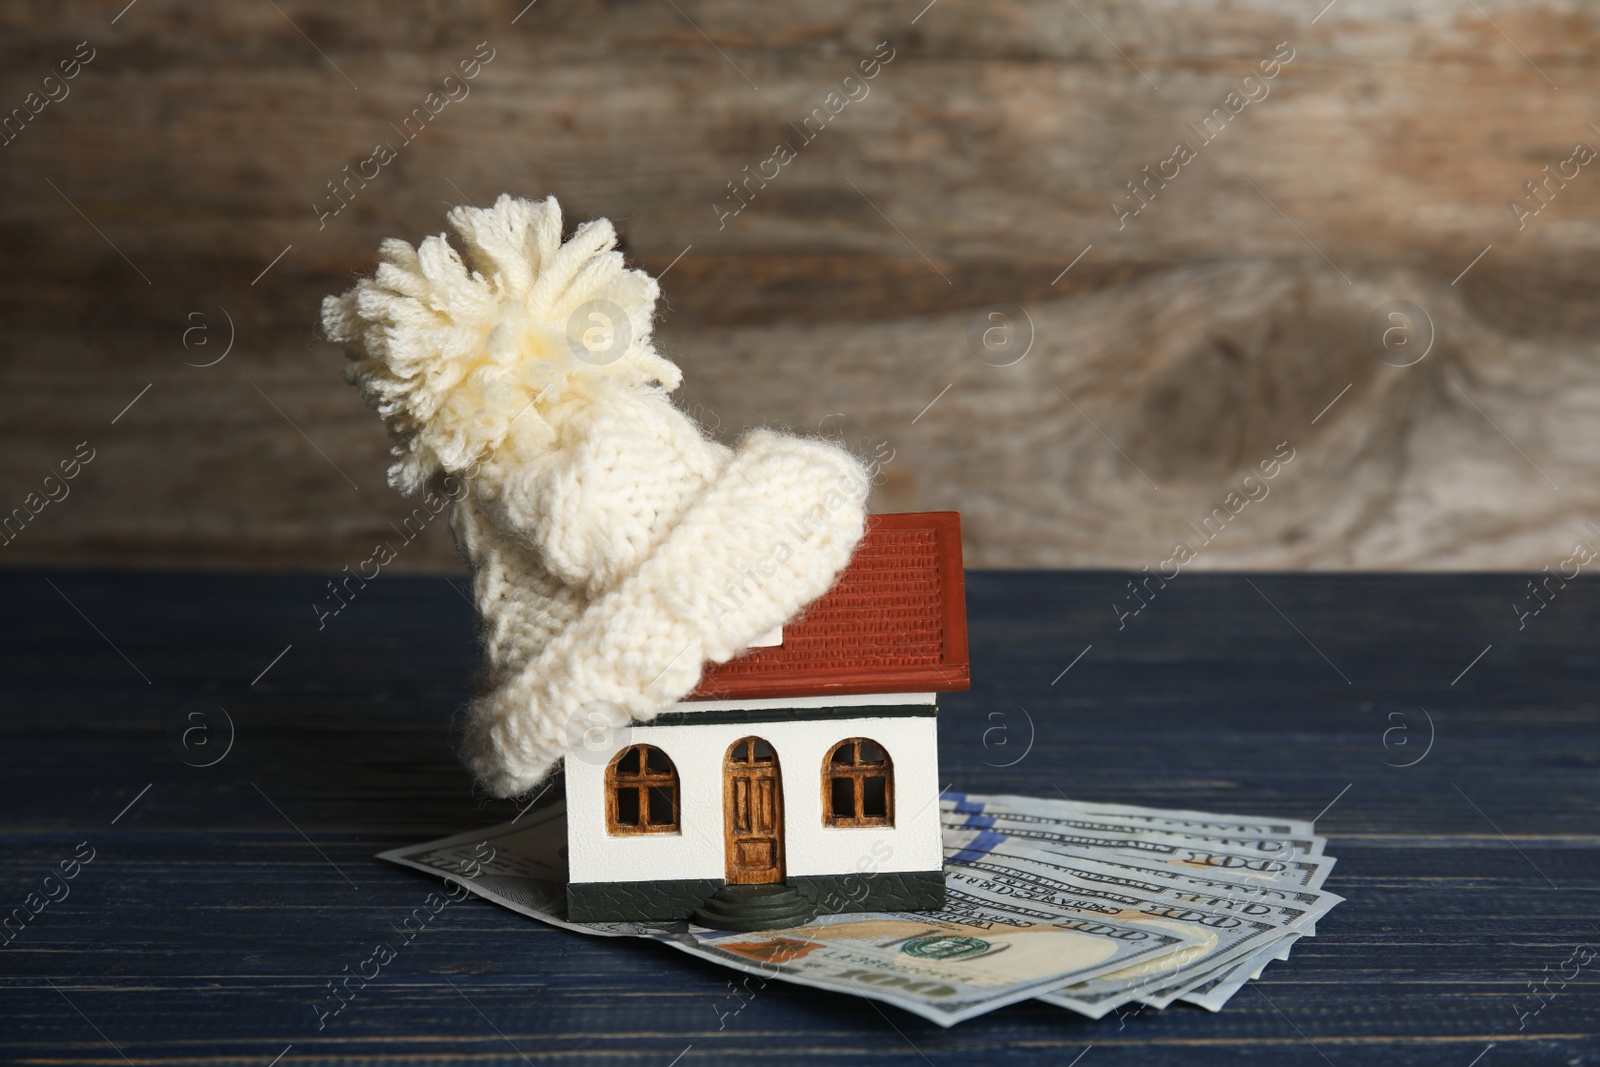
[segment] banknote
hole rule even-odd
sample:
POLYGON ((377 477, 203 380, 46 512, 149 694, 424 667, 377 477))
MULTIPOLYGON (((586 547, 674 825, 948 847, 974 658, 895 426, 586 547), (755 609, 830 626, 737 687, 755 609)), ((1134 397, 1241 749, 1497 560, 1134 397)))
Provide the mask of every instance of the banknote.
MULTIPOLYGON (((1059 865, 1084 876, 1115 883, 1120 879, 1153 879, 1170 886, 1186 902, 1259 916, 1274 914, 1285 924, 1309 915, 1311 921, 1344 899, 1325 891, 1304 887, 1300 876, 1291 869, 1289 878, 1282 883, 1252 875, 1247 877, 1225 871, 1217 873, 1185 863, 1138 857, 1130 859, 1085 848, 1075 849, 1025 838, 1012 838, 985 830, 945 829, 943 838, 946 856, 953 863, 968 862, 988 856, 1016 856, 1059 865)), ((1316 862, 1332 867, 1333 859, 1320 856, 1316 862)), ((1315 881, 1320 885, 1326 874, 1325 869, 1315 881)))
POLYGON ((1066 983, 1079 981, 1198 945, 1204 938, 1179 926, 1138 925, 1070 911, 1035 907, 972 887, 948 888, 946 907, 940 912, 825 915, 800 928, 739 934, 700 928, 685 921, 656 923, 573 923, 565 918, 565 811, 559 802, 520 816, 517 821, 378 854, 381 859, 446 877, 467 890, 517 912, 562 928, 591 935, 644 937, 725 966, 774 979, 882 1000, 947 1026, 1066 983))
MULTIPOLYGON (((1157 860, 1130 860, 1085 849, 1071 849, 1025 839, 1010 838, 987 831, 945 829, 943 839, 946 856, 954 863, 970 862, 987 857, 1018 857, 1073 872, 1076 877, 1097 881, 1116 888, 1139 887, 1145 891, 1159 890, 1163 898, 1258 917, 1309 932, 1318 918, 1344 899, 1323 889, 1305 888, 1297 872, 1284 882, 1225 871, 1219 874, 1184 863, 1168 863, 1157 860)), ((1332 866, 1332 856, 1317 858, 1324 868, 1332 866)), ((1319 886, 1326 875, 1326 868, 1315 881, 1319 886)))
POLYGON ((1256 898, 1264 900, 1314 900, 1336 861, 1327 855, 1303 860, 1285 861, 1285 869, 1276 876, 1255 871, 1215 869, 1181 861, 1138 855, 1132 857, 1097 849, 1029 839, 1014 839, 987 831, 969 831, 944 829, 944 838, 947 858, 967 851, 981 853, 1011 845, 1037 849, 1055 857, 1084 859, 1136 871, 1159 871, 1171 876, 1184 876, 1186 884, 1201 893, 1210 892, 1232 895, 1243 899, 1256 898))
POLYGON ((1198 936, 1175 925, 1122 921, 1058 908, 1017 903, 970 886, 947 886, 947 906, 939 912, 825 915, 800 928, 744 933, 693 929, 686 935, 657 938, 679 949, 708 960, 774 979, 885 1001, 946 1026, 1034 996, 1068 981, 1075 982, 1181 951, 1201 942, 1198 936))
POLYGON ((1140 992, 1136 999, 1149 1007, 1164 1008, 1179 1000, 1216 1011, 1247 982, 1258 977, 1269 962, 1288 959, 1292 945, 1300 940, 1314 936, 1315 926, 1289 932, 1263 946, 1256 952, 1226 964, 1214 971, 1197 976, 1185 976, 1181 981, 1159 989, 1140 992))
POLYGON ((1310 835, 1287 837, 1257 833, 1224 834, 1165 828, 1141 822, 1121 821, 1110 815, 1084 816, 1062 811, 1049 812, 990 806, 969 800, 959 807, 941 802, 941 820, 944 825, 971 828, 1012 827, 1007 832, 1020 835, 1022 829, 1033 826, 1058 832, 1091 835, 1100 840, 1124 837, 1191 838, 1202 839, 1215 848, 1244 854, 1313 856, 1320 854, 1325 839, 1310 835))
POLYGON ((570 931, 597 936, 655 936, 687 931, 688 922, 576 923, 566 920, 565 890, 568 877, 565 859, 566 827, 565 802, 558 800, 531 810, 511 822, 377 854, 377 858, 444 877, 476 895, 524 915, 570 931))
MULTIPOLYGON (((969 849, 956 851, 967 858, 951 861, 952 875, 980 869, 997 878, 1017 880, 1025 873, 1057 879, 1074 887, 1074 892, 1090 894, 1124 905, 1135 901, 1163 909, 1193 908, 1197 915, 1216 915, 1262 922, 1272 928, 1303 930, 1342 899, 1329 893, 1299 893, 1294 903, 1261 899, 1258 887, 1237 883, 1227 891, 1196 892, 1185 875, 1153 868, 1140 869, 1060 856, 1008 842, 981 858, 972 857, 969 849)), ((1233 929, 1236 925, 1210 921, 1209 926, 1233 929)))
POLYGON ((1067 798, 1039 798, 1009 795, 964 794, 947 791, 940 797, 943 808, 962 813, 981 813, 986 810, 1006 810, 1076 819, 1101 819, 1120 825, 1135 824, 1169 832, 1214 836, 1234 835, 1252 837, 1307 838, 1314 836, 1314 824, 1306 821, 1276 818, 1080 801, 1067 798))
POLYGON ((1285 936, 1283 944, 1266 948, 1260 953, 1236 964, 1229 965, 1177 998, 1181 1002, 1194 1005, 1213 1012, 1220 1011, 1230 998, 1249 982, 1259 977, 1269 963, 1287 959, 1291 945, 1310 934, 1290 934, 1285 936))
POLYGON ((1005 811, 968 814, 941 812, 941 826, 946 830, 980 830, 1001 837, 1029 841, 1052 851, 1064 846, 1135 862, 1161 861, 1231 876, 1278 882, 1300 877, 1310 878, 1316 867, 1305 862, 1320 857, 1326 840, 1318 837, 1280 839, 1212 838, 1139 829, 1115 828, 1088 828, 1045 816, 1005 811))

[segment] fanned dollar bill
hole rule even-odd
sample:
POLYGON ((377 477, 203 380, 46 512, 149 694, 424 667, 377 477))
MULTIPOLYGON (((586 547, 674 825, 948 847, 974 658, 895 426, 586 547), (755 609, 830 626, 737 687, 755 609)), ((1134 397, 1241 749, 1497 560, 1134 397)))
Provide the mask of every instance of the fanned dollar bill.
POLYGON ((961 815, 941 811, 943 831, 978 830, 972 842, 976 849, 1001 840, 1027 841, 1046 851, 1088 852, 1090 858, 1103 858, 1139 864, 1164 863, 1214 874, 1279 884, 1296 879, 1311 880, 1316 874, 1316 863, 1326 842, 1321 838, 1267 839, 1211 838, 1141 829, 1113 828, 1092 829, 1044 816, 1007 812, 961 815))
POLYGON ((1278 945, 1268 947, 1238 963, 1229 965, 1182 993, 1177 999, 1214 1012, 1220 1010, 1231 996, 1249 982, 1259 977, 1271 962, 1288 960, 1293 946, 1299 940, 1314 936, 1315 925, 1306 930, 1286 935, 1278 945))
POLYGON ((1320 856, 1326 840, 1312 835, 1283 837, 1257 834, 1204 834, 1166 829, 1141 823, 1120 822, 1109 816, 1074 816, 1065 812, 1051 813, 1019 810, 967 802, 962 810, 941 802, 941 824, 948 828, 990 830, 1010 837, 1045 842, 1061 842, 1111 850, 1132 856, 1140 854, 1176 858, 1181 862, 1209 866, 1232 867, 1277 875, 1283 869, 1266 861, 1320 856), (1238 859, 1230 861, 1223 860, 1228 854, 1238 859))
POLYGON ((1292 943, 1310 934, 1289 934, 1284 937, 1282 944, 1268 947, 1260 953, 1237 963, 1226 966, 1182 994, 1176 1000, 1215 1012, 1220 1011, 1230 998, 1249 982, 1259 977, 1268 964, 1276 960, 1286 960, 1292 943))
POLYGON ((1260 877, 1256 872, 1215 871, 1185 863, 1138 857, 1133 860, 1084 848, 1062 847, 1033 839, 1013 839, 993 832, 945 828, 943 840, 946 856, 956 863, 993 854, 1016 855, 1060 864, 1075 870, 1106 872, 1096 877, 1155 877, 1187 891, 1194 902, 1226 906, 1234 902, 1250 913, 1265 914, 1261 908, 1246 905, 1284 906, 1320 913, 1319 904, 1324 901, 1340 902, 1342 898, 1317 889, 1303 887, 1303 881, 1315 881, 1319 887, 1333 861, 1330 857, 1318 857, 1321 878, 1306 879, 1298 868, 1289 867, 1282 882, 1260 877))
POLYGON ((866 913, 823 916, 800 928, 750 933, 692 930, 686 935, 658 938, 685 952, 770 978, 886 1001, 945 1026, 1036 995, 1060 984, 1065 973, 1078 981, 1162 957, 1201 943, 1200 937, 1176 924, 1134 920, 1120 921, 1069 910, 1018 903, 975 886, 947 887, 947 907, 936 913, 866 913))
POLYGON ((999 795, 946 794, 940 802, 946 859, 947 905, 941 912, 828 915, 793 929, 740 933, 706 929, 687 922, 573 923, 565 917, 565 810, 559 801, 540 805, 509 823, 381 853, 379 858, 444 877, 487 900, 554 926, 591 936, 640 936, 747 974, 885 1001, 947 1026, 1020 1000, 1035 998, 1096 1018, 1130 1002, 1160 1008, 1179 1001, 1215 1011, 1274 959, 1282 959, 1341 898, 1321 889, 1334 863, 1310 823, 1296 820, 999 795))
POLYGON ((567 881, 565 804, 561 800, 532 809, 514 821, 377 854, 377 858, 445 877, 475 894, 511 910, 567 930, 597 936, 664 936, 687 930, 688 923, 576 923, 566 920, 565 890, 567 881))
POLYGON ((1314 825, 1306 821, 1247 815, 1223 814, 1177 809, 1165 809, 1049 798, 1037 798, 1009 795, 962 794, 948 791, 941 795, 942 808, 964 814, 989 810, 1012 811, 1074 819, 1098 818, 1121 825, 1145 825, 1160 831, 1208 836, 1245 836, 1249 837, 1308 838, 1314 835, 1314 825))

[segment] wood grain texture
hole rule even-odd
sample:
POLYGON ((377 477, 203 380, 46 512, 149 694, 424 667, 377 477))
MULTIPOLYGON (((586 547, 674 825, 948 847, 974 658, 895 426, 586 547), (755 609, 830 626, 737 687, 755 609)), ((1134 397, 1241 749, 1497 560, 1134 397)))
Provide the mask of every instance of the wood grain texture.
POLYGON ((399 570, 457 570, 442 522, 408 545, 394 539, 408 506, 383 485, 385 440, 378 420, 336 376, 342 357, 317 336, 317 302, 371 268, 380 238, 438 233, 448 204, 556 193, 572 219, 613 217, 634 260, 665 278, 661 343, 685 369, 684 406, 724 438, 756 425, 822 428, 865 450, 893 449, 874 507, 882 511, 957 508, 967 516, 967 560, 976 566, 1154 566, 1281 441, 1296 449, 1295 465, 1193 562, 1193 567, 1537 568, 1565 557, 1599 509, 1594 274, 1600 263, 1600 163, 1544 188, 1545 207, 1525 189, 1584 143, 1600 149, 1600 13, 1564 0, 1300 3, 1136 1, 805 5, 487 0, 451 5, 137 3, 118 16, 99 2, 11 3, 0 14, 0 108, 20 107, 82 40, 96 56, 0 153, 0 510, 17 506, 80 440, 99 449, 67 500, 47 506, 2 553, 5 559, 294 567, 355 565, 388 538, 399 570), (1380 363, 1365 333, 1374 311, 1394 299, 1412 300, 1432 320, 1433 349, 1408 369, 1380 363), (974 353, 989 311, 1014 304, 1032 321, 1033 346, 1019 364, 995 367, 974 353), (484 40, 495 58, 408 143, 401 125, 484 40), (1284 41, 1294 56, 1210 143, 1197 130, 1284 41), (333 217, 328 187, 382 142, 397 155, 333 217), (1197 154, 1132 217, 1128 183, 1157 172, 1181 139, 1197 154), (796 154, 732 216, 731 184, 758 170, 782 142, 796 154), (842 81, 886 40, 894 56, 855 91, 842 81), (838 109, 808 135, 807 115, 838 109))
POLYGON ((1125 573, 970 573, 974 689, 943 700, 939 777, 959 788, 1315 818, 1338 862, 1327 888, 1347 898, 1292 955, 1217 1015, 1179 1008, 1093 1022, 1035 1002, 1016 1005, 946 1031, 888 1007, 775 982, 735 999, 727 972, 654 945, 565 934, 477 900, 447 906, 321 1031, 314 1005, 433 891, 437 881, 372 859, 376 851, 510 818, 514 805, 475 796, 448 748, 448 723, 475 660, 469 605, 440 578, 391 577, 319 633, 307 628, 316 577, 0 572, 0 702, 0 889, 9 908, 85 839, 98 851, 63 902, 49 905, 0 955, 0 1059, 12 1064, 124 1062, 205 1063, 304 1063, 668 1064, 721 1063, 1069 1063, 1092 1044, 1080 1067, 1185 1064, 1468 1064, 1493 1043, 1479 1065, 1568 1065, 1600 1055, 1600 1003, 1587 970, 1531 1017, 1528 984, 1555 972, 1577 944, 1596 944, 1591 902, 1600 882, 1600 733, 1593 635, 1600 622, 1600 584, 1581 579, 1520 632, 1504 605, 1521 590, 1520 576, 1194 575, 1174 583, 1120 630, 1106 604, 1125 591, 1125 573), (237 733, 228 757, 208 769, 185 765, 168 743, 194 700, 228 709, 237 733))

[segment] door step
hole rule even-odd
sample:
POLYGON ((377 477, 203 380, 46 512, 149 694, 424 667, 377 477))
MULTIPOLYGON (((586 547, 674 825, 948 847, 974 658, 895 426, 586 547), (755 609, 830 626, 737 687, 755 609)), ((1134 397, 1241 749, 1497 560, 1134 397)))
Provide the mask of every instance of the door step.
POLYGON ((693 914, 694 921, 709 928, 744 932, 781 929, 804 925, 817 915, 816 906, 789 886, 781 884, 763 885, 725 885, 693 914))

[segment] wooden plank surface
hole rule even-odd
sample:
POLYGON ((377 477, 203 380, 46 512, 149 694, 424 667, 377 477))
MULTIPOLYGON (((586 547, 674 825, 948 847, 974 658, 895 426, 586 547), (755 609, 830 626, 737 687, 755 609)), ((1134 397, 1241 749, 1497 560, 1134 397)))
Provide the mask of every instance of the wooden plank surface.
POLYGON ((323 586, 320 577, 0 571, 5 613, 0 651, 0 890, 9 909, 86 840, 96 857, 0 954, 0 1060, 9 1063, 219 1063, 280 1064, 481 1064, 936 1063, 1128 1065, 1223 1064, 1572 1065, 1600 1056, 1600 1005, 1591 964, 1535 1013, 1527 983, 1554 976, 1577 944, 1600 944, 1593 904, 1600 881, 1600 735, 1593 636, 1600 621, 1600 586, 1576 581, 1520 632, 1506 605, 1524 585, 1520 576, 1184 576, 1119 629, 1110 602, 1127 591, 1122 573, 970 573, 973 690, 946 698, 941 717, 941 780, 961 788, 1316 818, 1338 862, 1328 888, 1348 897, 1300 947, 1216 1015, 1180 1008, 1091 1022, 1045 1005, 1022 1003, 946 1031, 894 1009, 774 982, 738 1006, 726 972, 654 945, 569 935, 476 900, 447 907, 322 1031, 314 1004, 436 887, 429 878, 373 860, 375 851, 509 818, 512 805, 475 796, 448 748, 448 725, 474 661, 470 607, 445 578, 387 577, 318 632, 307 604, 323 586), (168 742, 204 706, 219 744, 225 707, 235 728, 232 749, 212 767, 187 766, 168 742))
MULTIPOLYGON (((893 448, 877 510, 962 509, 972 565, 1140 567, 1156 563, 1283 441, 1298 451, 1288 474, 1195 562, 1196 568, 1535 568, 1565 557, 1600 502, 1594 462, 1599 179, 1583 164, 1535 200, 1525 187, 1600 137, 1600 11, 1559 0, 1294 0, 750 4, 484 0, 455 4, 230 4, 145 0, 127 6, 72 0, 0 9, 0 108, 18 107, 85 40, 95 57, 0 153, 0 509, 18 505, 80 440, 100 450, 67 501, 48 506, 3 553, 16 560, 337 568, 364 559, 409 509, 382 487, 386 443, 379 421, 337 377, 341 355, 316 336, 317 303, 372 267, 378 240, 438 233, 449 204, 558 194, 572 220, 612 217, 633 259, 664 278, 662 344, 685 369, 684 405, 724 439, 758 425, 822 426, 864 449, 893 448), (1427 358, 1407 369, 1381 363, 1366 330, 1382 307, 1399 298, 1419 306, 1435 338, 1427 358), (408 143, 398 128, 482 41, 495 58, 408 143), (329 188, 380 142, 398 154, 332 218, 329 188), (729 187, 783 142, 797 154, 730 219, 729 187), (1022 362, 998 367, 971 340, 998 321, 1034 342, 1022 362), (1197 153, 1132 216, 1129 183, 1158 171, 1181 139, 1197 153), (887 41, 893 54, 855 102, 828 104, 830 95, 887 41), (1262 90, 1244 85, 1282 46, 1294 55, 1262 90), (1238 105, 1221 134, 1204 141, 1204 118, 1238 105), (817 133, 801 127, 821 107, 840 108, 817 133)), ((399 570, 454 571, 449 533, 435 525, 395 561, 399 570)))

